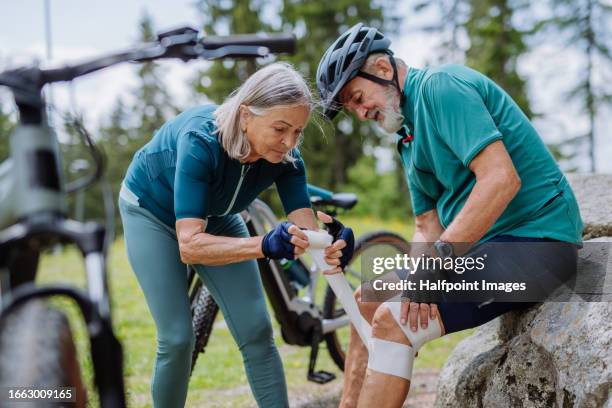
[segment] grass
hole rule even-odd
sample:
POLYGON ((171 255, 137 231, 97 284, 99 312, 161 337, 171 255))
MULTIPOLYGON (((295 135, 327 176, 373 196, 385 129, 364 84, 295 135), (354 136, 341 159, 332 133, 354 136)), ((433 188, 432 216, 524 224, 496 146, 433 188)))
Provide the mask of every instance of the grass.
MULTIPOLYGON (((114 244, 110 252, 108 269, 113 311, 113 322, 116 334, 124 346, 124 370, 130 407, 151 407, 150 382, 155 353, 155 328, 144 299, 134 275, 129 266, 124 249, 123 241, 119 239, 114 244)), ((239 352, 221 316, 217 317, 213 334, 205 353, 199 360, 190 383, 187 405, 203 407, 232 406, 253 406, 254 402, 249 391, 239 352)), ((42 259, 38 282, 62 282, 84 288, 86 281, 82 259, 75 249, 69 248, 62 251, 45 255, 42 259)), ((275 339, 280 351, 290 392, 313 386, 306 383, 309 348, 290 346, 283 343, 278 326, 275 321, 275 339)), ((416 369, 440 369, 456 343, 468 335, 469 331, 446 336, 428 344, 421 349, 415 365, 416 369)), ((57 301, 60 307, 67 310, 75 336, 83 373, 88 384, 91 406, 97 406, 97 399, 92 387, 92 365, 88 355, 88 343, 84 326, 78 315, 77 309, 65 301, 57 301)), ((343 217, 343 222, 355 230, 356 236, 371 231, 382 229, 394 231, 408 238, 412 232, 412 226, 400 221, 382 221, 378 219, 343 217)), ((324 347, 319 354, 317 368, 340 374, 324 347)), ((344 329, 342 336, 346 336, 348 329, 344 329)))

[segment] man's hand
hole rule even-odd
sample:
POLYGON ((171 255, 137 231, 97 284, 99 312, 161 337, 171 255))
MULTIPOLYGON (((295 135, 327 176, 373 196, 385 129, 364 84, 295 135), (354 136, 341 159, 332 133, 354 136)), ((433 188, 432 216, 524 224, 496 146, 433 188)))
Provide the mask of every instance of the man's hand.
POLYGON ((427 329, 429 318, 434 319, 437 317, 438 309, 437 305, 432 303, 433 304, 411 302, 410 299, 402 298, 402 302, 400 312, 400 320, 401 324, 405 324, 409 323, 412 331, 416 332, 418 328, 417 325, 419 321, 423 329, 427 329))

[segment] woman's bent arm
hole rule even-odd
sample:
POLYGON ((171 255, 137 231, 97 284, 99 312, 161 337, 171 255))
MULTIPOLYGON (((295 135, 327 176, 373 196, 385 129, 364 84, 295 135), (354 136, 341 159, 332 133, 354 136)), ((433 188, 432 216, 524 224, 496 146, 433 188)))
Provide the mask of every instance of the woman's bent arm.
POLYGON ((262 236, 242 238, 237 238, 218 236, 205 233, 206 221, 202 219, 192 218, 184 218, 176 221, 176 229, 181 261, 186 264, 221 265, 239 262, 263 257, 262 248, 262 236))

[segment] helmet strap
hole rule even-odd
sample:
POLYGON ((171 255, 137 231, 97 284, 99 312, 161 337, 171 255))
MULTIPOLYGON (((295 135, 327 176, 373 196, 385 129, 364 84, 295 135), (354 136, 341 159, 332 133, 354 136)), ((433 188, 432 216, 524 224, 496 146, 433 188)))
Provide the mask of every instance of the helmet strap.
POLYGON ((356 75, 372 81, 382 85, 387 86, 391 85, 395 87, 399 93, 400 99, 400 107, 402 107, 404 103, 404 99, 402 96, 402 91, 399 84, 398 72, 395 60, 393 56, 389 54, 389 58, 393 71, 393 76, 391 80, 388 80, 368 73, 363 71, 358 71, 356 75))

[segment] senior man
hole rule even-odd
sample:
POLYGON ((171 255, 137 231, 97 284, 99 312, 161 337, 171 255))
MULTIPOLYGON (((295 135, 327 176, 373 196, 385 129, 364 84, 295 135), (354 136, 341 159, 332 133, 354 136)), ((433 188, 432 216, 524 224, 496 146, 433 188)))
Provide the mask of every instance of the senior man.
MULTIPOLYGON (((414 242, 430 242, 433 255, 448 260, 485 245, 487 256, 486 266, 478 276, 491 281, 502 281, 520 278, 529 288, 554 281, 556 286, 570 279, 576 268, 577 246, 581 244, 582 223, 575 198, 568 183, 531 123, 510 96, 489 78, 465 66, 449 65, 420 69, 409 67, 389 50, 390 40, 374 28, 358 24, 341 35, 328 49, 320 61, 317 73, 317 86, 324 103, 325 113, 331 120, 343 107, 362 120, 374 120, 388 133, 397 133, 397 146, 408 183, 415 220, 414 242), (542 248, 541 243, 546 243, 545 248, 525 251, 525 244, 532 248, 542 248)), ((346 376, 341 406, 382 407, 400 407, 409 391, 412 361, 420 345, 439 336, 478 326, 508 311, 523 308, 534 303, 503 301, 495 297, 488 301, 472 301, 419 303, 413 294, 402 296, 402 302, 383 302, 365 298, 363 288, 355 293, 361 315, 372 325, 371 340, 365 345, 353 326, 345 369, 346 376)))

